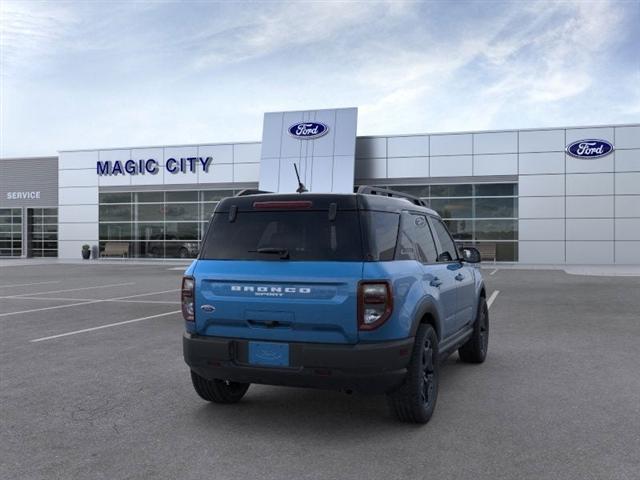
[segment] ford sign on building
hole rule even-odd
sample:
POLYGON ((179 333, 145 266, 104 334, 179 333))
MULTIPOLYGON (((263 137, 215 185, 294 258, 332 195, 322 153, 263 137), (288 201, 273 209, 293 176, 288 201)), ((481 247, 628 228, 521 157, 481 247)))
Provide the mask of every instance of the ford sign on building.
MULTIPOLYGON (((0 257, 55 256, 78 260, 83 243, 96 247, 102 257, 187 258, 196 256, 207 224, 219 200, 248 187, 278 192, 294 192, 298 186, 294 165, 309 192, 352 192, 356 185, 388 186, 421 197, 444 218, 459 245, 479 245, 485 262, 518 262, 528 264, 626 264, 639 262, 640 240, 640 124, 427 133, 409 132, 399 135, 357 135, 357 108, 331 109, 264 113, 261 141, 130 147, 62 151, 53 157, 0 159, 0 257)), ((275 295, 279 292, 254 292, 246 295, 275 295)), ((223 119, 213 119, 211 129, 223 119)))
POLYGON ((578 158, 594 159, 606 156, 612 152, 614 148, 612 144, 605 140, 588 139, 586 140, 581 140, 574 142, 567 147, 567 153, 572 156, 578 158))

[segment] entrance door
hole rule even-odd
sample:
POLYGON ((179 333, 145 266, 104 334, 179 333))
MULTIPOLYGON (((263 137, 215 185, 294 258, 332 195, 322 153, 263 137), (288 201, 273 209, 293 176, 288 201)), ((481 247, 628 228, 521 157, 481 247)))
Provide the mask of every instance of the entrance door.
POLYGON ((0 257, 20 257, 23 251, 22 246, 22 208, 2 208, 0 211, 0 257))
POLYGON ((57 208, 29 208, 27 211, 27 256, 32 257, 57 257, 58 253, 58 219, 57 208))

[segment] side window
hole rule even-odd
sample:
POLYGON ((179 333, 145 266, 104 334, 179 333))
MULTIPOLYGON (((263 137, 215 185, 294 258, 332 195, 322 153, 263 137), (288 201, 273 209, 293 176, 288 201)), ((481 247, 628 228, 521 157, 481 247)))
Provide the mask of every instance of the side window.
POLYGON ((428 222, 425 216, 417 214, 403 214, 397 258, 401 260, 414 259, 423 263, 432 263, 436 261, 437 254, 435 245, 428 222))
POLYGON ((397 213, 372 211, 363 211, 362 215, 364 239, 368 239, 368 255, 370 260, 377 261, 386 261, 393 260, 395 251, 398 232, 399 216, 397 213))
POLYGON ((435 234, 438 238, 442 249, 438 257, 438 261, 443 262, 449 262, 458 258, 455 245, 449 233, 443 223, 438 219, 432 218, 433 225, 435 234))

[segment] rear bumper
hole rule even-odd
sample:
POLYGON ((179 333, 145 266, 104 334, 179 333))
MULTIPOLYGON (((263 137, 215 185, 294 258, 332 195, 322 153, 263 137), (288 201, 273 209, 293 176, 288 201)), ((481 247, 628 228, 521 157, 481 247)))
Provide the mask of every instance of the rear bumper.
POLYGON ((263 367, 248 364, 248 340, 219 337, 208 337, 185 333, 183 337, 184 360, 194 372, 207 379, 223 379, 237 382, 343 390, 349 390, 371 393, 384 393, 399 386, 404 379, 413 345, 412 338, 397 341, 350 345, 303 343, 290 343, 290 367, 263 367))

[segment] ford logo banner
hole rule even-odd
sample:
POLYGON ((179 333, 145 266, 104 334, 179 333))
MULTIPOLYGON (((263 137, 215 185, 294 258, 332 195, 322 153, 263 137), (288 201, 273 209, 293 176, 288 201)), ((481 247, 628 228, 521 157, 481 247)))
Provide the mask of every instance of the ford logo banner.
POLYGON ((329 127, 323 123, 313 122, 302 122, 293 125, 289 127, 288 131, 291 136, 301 139, 312 139, 320 137, 324 135, 329 132, 329 127))
POLYGON ((603 157, 611 153, 614 149, 613 145, 607 141, 596 139, 585 139, 574 142, 567 146, 566 152, 573 157, 585 159, 595 159, 603 157))

